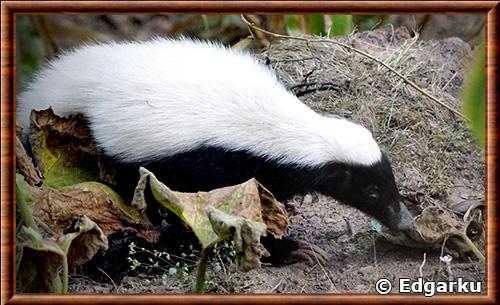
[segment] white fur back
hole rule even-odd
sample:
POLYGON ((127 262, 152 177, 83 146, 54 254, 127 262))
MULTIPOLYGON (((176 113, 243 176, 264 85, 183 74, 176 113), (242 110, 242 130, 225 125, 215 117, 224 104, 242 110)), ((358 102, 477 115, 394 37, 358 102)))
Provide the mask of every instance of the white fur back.
POLYGON ((62 55, 41 69, 27 89, 18 98, 18 119, 28 127, 30 109, 46 109, 51 106, 55 113, 62 115, 80 112, 89 118, 96 142, 108 154, 126 161, 136 161, 156 159, 197 148, 202 145, 212 145, 232 149, 241 149, 282 162, 289 162, 307 165, 317 165, 330 161, 335 161, 370 165, 380 160, 381 153, 371 134, 367 129, 346 120, 322 117, 303 104, 280 84, 273 73, 249 55, 214 44, 188 40, 156 39, 148 42, 134 42, 88 45, 62 55))

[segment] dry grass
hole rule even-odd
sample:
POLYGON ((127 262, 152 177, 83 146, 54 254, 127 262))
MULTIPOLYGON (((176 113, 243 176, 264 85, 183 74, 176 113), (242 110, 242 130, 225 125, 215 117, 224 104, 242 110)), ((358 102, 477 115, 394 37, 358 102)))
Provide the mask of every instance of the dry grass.
MULTIPOLYGON (((372 130, 378 142, 391 159, 402 194, 417 199, 421 203, 446 204, 448 196, 454 187, 466 187, 470 192, 470 196, 482 201, 484 194, 484 160, 464 122, 453 113, 404 83, 402 79, 373 60, 331 43, 302 41, 287 39, 275 39, 269 47, 261 56, 278 74, 287 87, 299 96, 302 101, 319 113, 341 115, 361 124, 372 130)), ((458 39, 448 39, 441 41, 423 41, 409 35, 405 28, 361 33, 339 38, 340 41, 368 53, 387 64, 440 100, 457 110, 461 108, 460 96, 464 78, 472 54, 469 45, 458 39)))

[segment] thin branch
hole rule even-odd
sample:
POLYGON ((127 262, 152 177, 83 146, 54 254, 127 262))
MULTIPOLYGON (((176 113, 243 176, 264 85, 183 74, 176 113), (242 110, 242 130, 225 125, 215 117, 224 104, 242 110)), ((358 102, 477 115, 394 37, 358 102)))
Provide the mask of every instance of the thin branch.
POLYGON ((485 261, 485 257, 481 252, 469 238, 465 232, 458 232, 456 233, 452 233, 452 235, 460 236, 462 238, 469 248, 475 255, 484 265, 485 261))
POLYGON ((306 95, 310 93, 321 91, 331 91, 329 90, 338 91, 340 89, 338 85, 331 83, 302 83, 293 86, 289 89, 298 97, 300 97, 306 95))
POLYGON ((363 51, 344 43, 332 40, 326 39, 311 39, 280 34, 268 31, 259 27, 253 23, 249 21, 241 14, 242 21, 247 24, 247 26, 254 30, 267 34, 273 37, 287 39, 291 39, 299 41, 303 41, 309 43, 329 43, 337 45, 346 48, 350 50, 366 57, 376 62, 384 67, 389 70, 403 80, 404 82, 412 87, 419 92, 450 111, 467 121, 470 121, 465 115, 440 100, 427 92, 421 88, 416 84, 404 76, 399 72, 387 64, 371 55, 363 51))
POLYGON ((453 281, 454 280, 454 276, 452 271, 451 268, 451 262, 452 258, 450 255, 446 255, 444 256, 440 256, 440 261, 445 263, 446 265, 446 271, 448 275, 448 279, 449 281, 453 281))
POLYGON ((96 268, 107 277, 111 282, 114 287, 114 291, 117 292, 118 290, 116 283, 114 281, 111 276, 102 269, 98 267, 96 268))
POLYGON ((311 247, 312 252, 317 264, 318 264, 326 277, 330 283, 330 290, 335 290, 335 286, 329 274, 321 263, 312 245, 306 237, 307 244, 308 242, 310 249, 311 247))
POLYGON ((282 283, 282 280, 280 280, 277 285, 276 285, 270 290, 270 294, 271 293, 275 292, 282 283))
POLYGON ((377 273, 377 278, 378 276, 378 264, 377 257, 376 246, 375 237, 373 233, 371 240, 372 238, 373 247, 373 251, 374 263, 375 269, 377 273))
POLYGON ((423 260, 419 268, 419 274, 422 279, 423 277, 423 268, 426 262, 426 252, 424 252, 423 260))

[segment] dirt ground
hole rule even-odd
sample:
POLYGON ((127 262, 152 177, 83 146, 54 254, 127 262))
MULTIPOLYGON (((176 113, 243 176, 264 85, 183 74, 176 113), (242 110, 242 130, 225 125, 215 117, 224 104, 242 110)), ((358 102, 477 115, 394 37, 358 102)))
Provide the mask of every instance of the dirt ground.
MULTIPOLYGON (((441 249, 416 249, 393 245, 377 238, 372 231, 371 219, 355 209, 334 202, 328 197, 308 195, 293 202, 297 204, 297 211, 304 219, 290 227, 290 236, 308 241, 328 252, 330 261, 324 265, 302 262, 286 266, 274 267, 266 264, 259 269, 244 273, 238 271, 235 264, 227 263, 223 270, 211 270, 208 278, 210 291, 220 293, 375 293, 375 283, 382 278, 388 279, 394 284, 392 292, 398 291, 398 278, 407 278, 415 280, 420 276, 420 268, 425 259, 425 263, 422 268, 422 275, 425 279, 446 280, 448 275, 444 272, 444 264, 440 262, 441 249)), ((165 284, 160 273, 152 273, 142 273, 125 277, 117 283, 113 283, 110 278, 102 278, 101 283, 81 274, 75 274, 70 279, 70 289, 75 292, 129 293, 146 292, 162 293, 167 292, 189 292, 195 272, 191 272, 187 279, 176 277, 165 284)), ((486 291, 484 266, 475 259, 456 258, 451 265, 455 278, 460 277, 468 281, 482 281, 482 292, 486 291)), ((217 266, 219 261, 213 258, 212 265, 217 266)))
MULTIPOLYGON (((462 203, 484 202, 484 160, 467 129, 454 114, 405 85, 402 81, 373 61, 331 44, 290 41, 276 41, 259 57, 276 71, 286 86, 300 97, 302 101, 320 113, 342 115, 371 129, 378 141, 393 163, 396 179, 403 196, 415 199, 419 206, 438 205, 462 214, 456 207, 462 203), (307 92, 304 85, 315 87, 311 92, 307 92)), ((264 265, 259 269, 244 273, 238 272, 235 264, 218 254, 213 257, 207 285, 208 291, 219 293, 237 292, 250 293, 375 293, 375 282, 384 277, 394 284, 393 291, 398 291, 398 279, 423 277, 427 280, 446 280, 451 277, 482 282, 482 292, 486 290, 484 265, 472 256, 462 256, 438 243, 434 248, 411 248, 392 244, 377 236, 373 220, 359 211, 317 194, 311 194, 293 200, 287 204, 294 207, 298 221, 290 225, 287 235, 316 245, 327 252, 329 261, 325 264, 308 264, 304 262, 278 267, 264 265), (439 257, 445 254, 452 254, 451 275, 439 257)), ((425 42, 410 37, 405 29, 388 30, 362 33, 340 40, 371 54, 396 68, 407 77, 456 109, 460 111, 460 96, 466 71, 471 63, 473 52, 468 44, 457 38, 425 42)), ((166 276, 164 272, 128 272, 119 276, 94 270, 94 275, 81 271, 70 276, 70 290, 74 292, 112 292, 116 293, 167 292, 188 292, 195 272, 190 265, 183 276, 177 273, 166 276)))

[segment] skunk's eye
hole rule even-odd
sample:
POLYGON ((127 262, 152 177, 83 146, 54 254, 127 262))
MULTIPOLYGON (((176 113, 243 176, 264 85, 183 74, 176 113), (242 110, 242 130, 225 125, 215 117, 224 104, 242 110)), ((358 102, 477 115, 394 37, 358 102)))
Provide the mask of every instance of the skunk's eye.
POLYGON ((372 185, 366 189, 365 194, 368 197, 372 199, 378 199, 379 197, 378 186, 376 185, 372 185))

